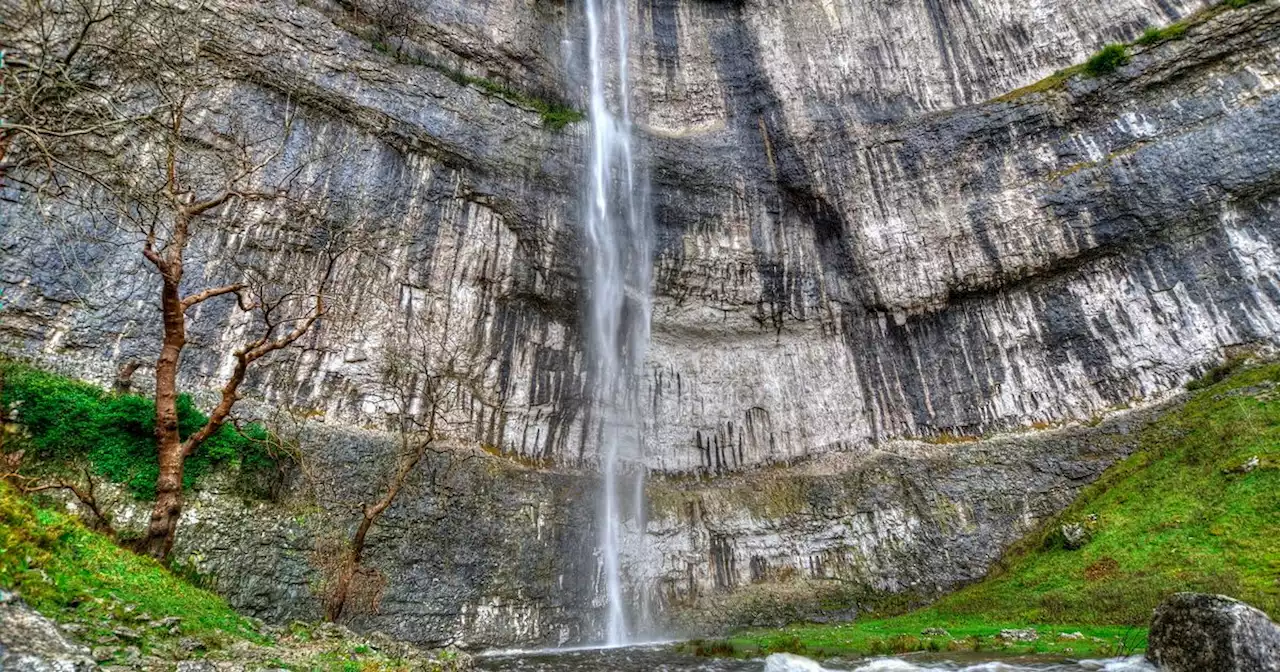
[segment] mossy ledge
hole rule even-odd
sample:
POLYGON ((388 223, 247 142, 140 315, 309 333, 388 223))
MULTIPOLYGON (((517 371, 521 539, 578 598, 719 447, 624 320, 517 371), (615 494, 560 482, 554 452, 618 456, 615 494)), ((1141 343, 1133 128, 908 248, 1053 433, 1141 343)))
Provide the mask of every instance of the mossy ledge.
POLYGON ((1179 21, 1162 28, 1148 27, 1139 38, 1131 42, 1106 45, 1084 62, 1062 69, 1045 78, 1027 86, 1019 88, 995 98, 993 102, 1012 102, 1032 94, 1048 92, 1060 88, 1069 80, 1076 76, 1101 77, 1111 73, 1129 62, 1131 49, 1136 46, 1151 47, 1161 43, 1184 38, 1192 28, 1206 22, 1225 11, 1243 8, 1263 0, 1222 0, 1216 4, 1203 9, 1179 21))

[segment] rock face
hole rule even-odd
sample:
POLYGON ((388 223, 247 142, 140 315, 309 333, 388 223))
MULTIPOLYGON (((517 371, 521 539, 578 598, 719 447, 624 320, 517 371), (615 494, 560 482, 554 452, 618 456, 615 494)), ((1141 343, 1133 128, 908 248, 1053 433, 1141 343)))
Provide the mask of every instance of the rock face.
POLYGON ((58 629, 57 625, 27 607, 12 594, 0 590, 0 669, 9 672, 87 672, 98 669, 87 648, 69 642, 58 629))
POLYGON ((1189 593, 1179 593, 1167 599, 1156 609, 1151 625, 1147 657, 1167 672, 1275 672, 1280 669, 1280 628, 1264 613, 1244 603, 1224 596, 1189 593))
MULTIPOLYGON (((979 103, 1079 59, 1100 44, 1200 8, 1206 3, 1138 0, 1092 4, 993 0, 953 7, 936 2, 731 3, 665 0, 633 7, 637 105, 657 233, 653 337, 645 386, 650 469, 671 473, 721 473, 914 436, 965 435, 1095 415, 1113 406, 1162 395, 1222 358, 1228 346, 1274 344, 1280 323, 1275 292, 1276 156, 1276 8, 1271 0, 1219 15, 1178 40, 1134 49, 1133 61, 1111 77, 1074 79, 1050 92, 979 103)), ((425 2, 415 61, 397 62, 353 33, 338 6, 226 0, 211 17, 227 79, 204 100, 212 133, 248 110, 265 133, 300 99, 288 157, 318 147, 355 160, 310 165, 339 207, 326 216, 347 219, 379 240, 376 255, 341 268, 331 316, 293 364, 258 373, 253 383, 261 396, 348 424, 383 424, 385 345, 421 305, 446 304, 478 357, 473 393, 457 419, 474 440, 525 458, 565 465, 592 463, 595 449, 583 380, 577 221, 585 123, 557 132, 543 127, 536 112, 446 75, 444 66, 516 76, 511 85, 576 97, 575 55, 550 46, 578 39, 580 16, 546 4, 425 2)), ((49 210, 29 199, 7 209, 0 238, 7 346, 88 376, 109 379, 123 360, 152 360, 156 335, 150 272, 131 248, 60 239, 49 210)), ((275 260, 302 236, 276 220, 235 211, 244 222, 235 236, 200 239, 191 285, 228 279, 222 259, 254 253, 275 260)), ((240 333, 230 303, 212 302, 196 312, 185 365, 191 389, 212 387, 240 333)))
MULTIPOLYGON (((622 501, 644 503, 637 509, 627 507, 623 551, 634 619, 647 615, 656 630, 707 633, 734 626, 784 625, 803 618, 852 618, 885 593, 905 593, 925 599, 983 576, 1002 550, 1058 511, 1110 464, 1133 451, 1144 414, 1137 412, 1089 427, 949 446, 902 441, 861 455, 833 455, 791 468, 730 476, 712 481, 651 477, 640 500, 628 491, 622 501)), ((371 535, 366 564, 385 581, 377 610, 353 609, 351 626, 422 644, 494 647, 597 641, 602 635, 602 560, 596 552, 596 479, 588 474, 518 465, 498 456, 459 454, 428 459, 371 535)), ((240 611, 274 622, 319 618, 325 549, 354 526, 353 502, 370 501, 396 445, 392 436, 321 428, 306 437, 314 483, 291 505, 245 503, 227 481, 214 478, 198 486, 185 508, 174 553, 205 576, 240 611)), ((119 526, 142 529, 149 507, 105 496, 119 526)))
MULTIPOLYGON (((981 576, 1006 545, 1053 513, 1131 445, 1070 435, 969 443, 984 433, 1095 418, 1119 406, 1164 396, 1238 347, 1271 347, 1280 339, 1280 0, 1265 0, 1200 21, 1183 38, 1132 50, 1132 61, 1113 74, 998 98, 1115 41, 1206 7, 1208 0, 765 1, 649 0, 629 3, 635 105, 656 233, 653 335, 643 387, 649 497, 630 513, 626 570, 659 613, 797 579, 855 578, 869 590, 938 591, 981 576)), ((310 448, 340 475, 323 510, 334 516, 370 496, 379 444, 357 429, 386 427, 387 348, 422 305, 445 305, 476 366, 450 420, 459 440, 511 459, 461 470, 469 496, 443 500, 421 487, 397 507, 373 561, 388 578, 380 612, 367 621, 421 642, 522 643, 590 639, 601 598, 593 544, 595 436, 584 378, 578 221, 586 123, 558 131, 543 125, 534 106, 474 80, 486 76, 535 97, 580 100, 583 36, 576 2, 423 0, 400 60, 373 46, 338 2, 222 0, 206 4, 222 83, 202 98, 192 134, 243 126, 268 130, 296 110, 286 162, 318 148, 329 159, 307 167, 335 205, 324 216, 349 220, 379 242, 339 271, 330 315, 306 346, 249 381, 263 405, 285 404, 334 428, 310 448)), ((76 215, 7 192, 0 218, 0 344, 77 375, 108 381, 123 362, 155 358, 154 278, 131 241, 75 237, 76 215)), ((190 545, 238 605, 280 619, 316 608, 310 559, 318 528, 281 518, 260 536, 209 528, 190 545), (245 572, 240 553, 262 558, 267 569, 245 572)), ((238 211, 235 235, 198 237, 191 286, 236 279, 229 259, 254 254, 276 269, 304 235, 281 219, 238 211)), ((195 311, 183 370, 188 390, 214 388, 241 333, 231 302, 210 301, 195 311)), ((733 603, 719 603, 725 623, 738 620, 733 603)))

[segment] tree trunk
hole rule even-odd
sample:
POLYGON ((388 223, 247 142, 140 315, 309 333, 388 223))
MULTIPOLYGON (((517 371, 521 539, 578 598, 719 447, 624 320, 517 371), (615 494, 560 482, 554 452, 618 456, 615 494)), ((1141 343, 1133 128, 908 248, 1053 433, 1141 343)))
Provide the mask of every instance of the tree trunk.
POLYGON ((349 594, 352 581, 359 568, 368 532, 381 511, 376 506, 374 510, 364 509, 361 522, 347 550, 347 556, 339 567, 327 610, 326 617, 331 622, 337 622, 343 612, 349 594))
POLYGON ((160 560, 166 559, 171 550, 182 505, 182 486, 185 449, 179 431, 177 404, 177 377, 181 354, 185 343, 185 322, 184 309, 179 292, 180 270, 174 274, 171 268, 161 269, 164 280, 162 292, 163 342, 156 366, 155 410, 155 429, 159 466, 156 499, 146 534, 139 544, 140 550, 160 560))

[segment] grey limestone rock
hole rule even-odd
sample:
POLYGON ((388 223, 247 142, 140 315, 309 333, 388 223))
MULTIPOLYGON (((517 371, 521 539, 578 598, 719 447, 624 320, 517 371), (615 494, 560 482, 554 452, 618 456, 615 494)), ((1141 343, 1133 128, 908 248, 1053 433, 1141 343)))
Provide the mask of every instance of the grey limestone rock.
POLYGON ((7 672, 89 672, 98 668, 87 648, 67 640, 56 624, 26 606, 14 594, 0 591, 0 670, 7 672))
MULTIPOLYGON (((747 618, 733 597, 810 580, 846 579, 866 590, 933 595, 981 577, 1009 544, 1062 509, 1084 485, 1133 449, 1125 426, 973 441, 992 433, 1094 420, 1135 403, 1161 400, 1238 348, 1275 349, 1280 330, 1280 0, 1265 0, 1200 21, 1181 39, 1133 49, 1130 63, 1107 77, 1075 77, 1045 91, 1013 93, 1111 43, 1209 6, 1210 0, 753 1, 629 0, 637 149, 648 171, 655 239, 652 338, 641 389, 647 446, 626 524, 624 559, 635 596, 657 621, 705 607, 718 627, 747 618)), ((375 532, 368 559, 387 581, 379 613, 353 617, 351 626, 429 645, 500 646, 588 641, 598 636, 599 566, 595 546, 596 440, 583 361, 580 202, 588 126, 547 129, 536 110, 453 71, 583 107, 581 4, 519 0, 415 0, 421 25, 399 60, 369 44, 340 3, 324 0, 215 0, 204 4, 221 84, 204 94, 189 130, 214 135, 237 124, 263 135, 293 114, 288 156, 335 156, 305 171, 334 205, 323 214, 354 223, 377 239, 376 256, 341 269, 326 318, 303 347, 249 376, 245 415, 283 404, 308 417, 307 454, 327 475, 316 512, 247 504, 213 490, 196 494, 184 516, 178 546, 237 607, 272 622, 318 618, 316 552, 371 495, 387 452, 386 345, 423 300, 448 306, 478 370, 449 421, 463 453, 498 452, 449 473, 462 497, 446 499, 416 481, 375 532)), ((155 277, 130 240, 75 237, 76 216, 6 191, 0 194, 0 348, 77 376, 109 383, 124 362, 155 360, 155 277)), ((233 236, 197 235, 187 279, 193 287, 225 282, 246 258, 277 270, 303 237, 284 217, 241 220, 233 236)), ((206 302, 192 315, 181 385, 207 401, 242 333, 230 300, 206 302)), ((813 616, 825 601, 808 594, 775 616, 813 616)))
POLYGON ((1265 613, 1242 602, 1225 596, 1190 593, 1178 593, 1168 598, 1157 607, 1151 624, 1147 657, 1167 672, 1280 672, 1280 628, 1265 613))

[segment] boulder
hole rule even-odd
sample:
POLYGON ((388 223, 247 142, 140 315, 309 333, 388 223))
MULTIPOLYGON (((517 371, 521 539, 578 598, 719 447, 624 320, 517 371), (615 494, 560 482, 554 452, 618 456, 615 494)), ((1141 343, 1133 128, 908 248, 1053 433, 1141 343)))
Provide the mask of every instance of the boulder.
POLYGON ((87 672, 98 669, 87 648, 68 641, 54 623, 28 607, 11 593, 0 591, 0 670, 7 672, 87 672))
POLYGON ((1237 600, 1225 596, 1190 593, 1178 593, 1168 598, 1157 607, 1151 624, 1147 656, 1165 672, 1280 672, 1280 628, 1263 612, 1237 600))

